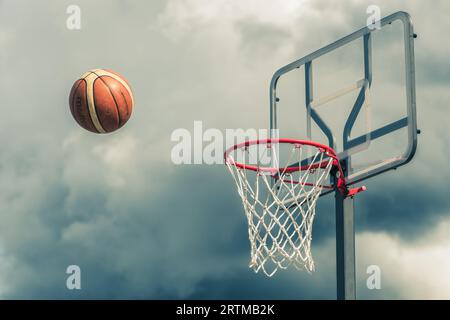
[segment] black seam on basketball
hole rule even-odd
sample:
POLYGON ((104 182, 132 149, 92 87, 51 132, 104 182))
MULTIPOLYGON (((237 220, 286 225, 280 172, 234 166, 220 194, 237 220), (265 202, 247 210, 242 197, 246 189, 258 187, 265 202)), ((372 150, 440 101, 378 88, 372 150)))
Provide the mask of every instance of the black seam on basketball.
POLYGON ((79 81, 78 85, 76 87, 72 92, 72 96, 68 98, 70 99, 70 110, 73 115, 74 113, 73 109, 75 94, 77 91, 79 87, 84 79, 79 79, 76 81, 79 81))
POLYGON ((129 119, 130 115, 130 112, 128 103, 124 94, 121 90, 120 93, 122 96, 125 102, 127 111, 127 116, 129 119))
POLYGON ((81 79, 84 80, 85 79, 92 74, 94 74, 98 76, 95 72, 89 71, 88 70, 89 73, 84 77, 81 79))
MULTIPOLYGON (((104 126, 100 117, 97 109, 97 105, 95 93, 95 82, 100 79, 96 73, 97 77, 93 82, 92 87, 93 85, 93 92, 92 90, 93 95, 94 105, 94 110, 96 113, 98 121, 100 125, 106 133, 107 131, 104 126)), ((94 71, 93 73, 95 74, 94 71)))
MULTIPOLYGON (((86 84, 85 92, 86 98, 86 104, 87 112, 89 116, 89 118, 91 122, 92 126, 96 133, 101 133, 96 127, 89 109, 88 92, 88 83, 85 78, 83 80, 86 84)), ((95 83, 95 80, 94 81, 95 83)), ((94 93, 94 90, 93 91, 94 93)), ((95 98, 95 95, 94 96, 95 98)), ((95 102, 94 103, 95 105, 95 102)))
MULTIPOLYGON (((85 88, 84 92, 86 100, 86 106, 85 106, 88 110, 88 117, 91 123, 93 130, 96 130, 93 132, 100 133, 97 129, 94 124, 91 116, 89 112, 88 102, 87 85, 87 81, 84 79, 86 78, 79 79, 80 81, 80 82, 74 92, 75 93, 83 82, 85 83, 85 88)), ((75 111, 74 113, 72 110, 71 108, 72 114, 75 115, 75 111)), ((73 99, 74 99, 75 95, 76 94, 74 94, 72 98, 73 99)), ((73 100, 72 101, 72 106, 73 104, 73 100)), ((78 113, 77 116, 79 117, 78 113)))
MULTIPOLYGON (((119 118, 119 128, 123 125, 120 112, 118 106, 117 102, 108 85, 102 80, 103 83, 107 86, 110 91, 113 98, 116 104, 116 106, 119 118)), ((119 78, 121 78, 129 87, 129 84, 126 80, 119 75, 113 72, 109 71, 105 69, 98 69, 104 71, 105 71, 119 78)), ((132 111, 130 111, 128 103, 122 91, 120 91, 121 94, 125 102, 127 110, 127 115, 129 119, 130 113, 132 111)), ((117 81, 118 81, 118 80, 113 77, 109 75, 100 75, 94 71, 89 71, 94 74, 99 78, 103 77, 103 76, 111 78, 117 81)), ((132 95, 132 90, 130 86, 128 90, 120 81, 118 82, 128 91, 130 90, 129 95, 130 95, 130 99, 133 100, 132 95)))
POLYGON ((118 128, 120 128, 123 124, 122 125, 122 120, 119 107, 116 99, 112 91, 108 85, 102 78, 103 77, 108 77, 116 81, 119 81, 111 76, 103 75, 102 76, 98 78, 103 82, 108 89, 115 103, 118 115, 118 120, 119 118, 118 124, 118 128))
MULTIPOLYGON (((110 88, 105 81, 101 78, 103 76, 98 76, 100 77, 96 78, 93 84, 95 88, 95 81, 99 80, 105 85, 114 101, 118 116, 118 120, 117 127, 116 129, 120 127, 121 119, 118 105, 116 100, 110 88)), ((96 112, 97 112, 95 100, 95 93, 94 94, 94 101, 96 112)), ((100 117, 98 117, 99 122, 101 122, 100 117)), ((106 128, 102 125, 104 124, 101 124, 103 128, 106 128)), ((94 88, 94 92, 95 90, 94 88)), ((98 116, 98 113, 97 114, 98 116)))
MULTIPOLYGON (((89 71, 94 74, 99 78, 101 75, 98 74, 94 71, 89 71)), ((104 69, 99 69, 102 70, 104 69)))

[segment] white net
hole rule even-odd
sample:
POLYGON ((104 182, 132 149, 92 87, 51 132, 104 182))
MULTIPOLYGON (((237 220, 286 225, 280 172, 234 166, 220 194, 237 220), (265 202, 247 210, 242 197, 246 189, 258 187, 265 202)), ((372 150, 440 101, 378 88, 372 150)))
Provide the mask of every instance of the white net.
POLYGON ((298 269, 305 269, 309 272, 314 271, 314 263, 311 253, 312 227, 317 200, 327 182, 333 163, 333 159, 327 156, 325 151, 314 147, 295 144, 288 144, 289 151, 283 168, 278 165, 278 154, 272 144, 258 144, 254 146, 258 155, 254 171, 237 165, 236 159, 252 159, 251 145, 236 149, 226 157, 226 164, 233 177, 242 200, 248 223, 249 238, 251 246, 251 259, 249 267, 256 272, 263 271, 269 278, 279 269, 286 269, 292 264, 298 269), (261 167, 260 159, 271 153, 272 162, 277 169, 270 169, 266 167, 261 167), (296 162, 303 165, 301 170, 292 172, 288 169, 288 165, 296 162), (309 159, 308 164, 304 165, 305 159, 309 159), (261 152, 262 147, 266 150, 261 152))

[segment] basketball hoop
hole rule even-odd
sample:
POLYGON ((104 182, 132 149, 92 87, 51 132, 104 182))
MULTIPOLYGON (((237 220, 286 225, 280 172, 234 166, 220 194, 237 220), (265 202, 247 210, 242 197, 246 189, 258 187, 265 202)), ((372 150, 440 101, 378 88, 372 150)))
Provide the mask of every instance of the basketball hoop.
POLYGON ((269 278, 279 269, 285 269, 292 264, 298 269, 305 269, 309 272, 314 271, 314 263, 311 253, 312 228, 317 200, 324 189, 337 189, 346 196, 351 196, 366 189, 364 187, 348 190, 345 183, 345 177, 337 155, 333 149, 315 142, 291 139, 266 139, 249 141, 235 145, 227 150, 224 155, 225 162, 234 179, 245 210, 248 222, 249 238, 251 246, 251 258, 250 267, 256 272, 263 271, 269 278), (284 165, 280 166, 280 146, 285 149, 286 160, 284 165), (334 176, 335 183, 330 182, 330 173, 334 176))

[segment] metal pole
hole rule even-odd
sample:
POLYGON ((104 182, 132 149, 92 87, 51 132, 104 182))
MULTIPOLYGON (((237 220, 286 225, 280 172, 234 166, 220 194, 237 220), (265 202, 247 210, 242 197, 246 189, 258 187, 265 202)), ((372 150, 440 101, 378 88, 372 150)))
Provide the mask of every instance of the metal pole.
POLYGON ((354 221, 354 210, 353 203, 354 199, 351 197, 345 198, 340 191, 336 190, 335 194, 336 202, 336 268, 337 290, 337 300, 356 300, 356 281, 355 258, 355 244, 354 221))

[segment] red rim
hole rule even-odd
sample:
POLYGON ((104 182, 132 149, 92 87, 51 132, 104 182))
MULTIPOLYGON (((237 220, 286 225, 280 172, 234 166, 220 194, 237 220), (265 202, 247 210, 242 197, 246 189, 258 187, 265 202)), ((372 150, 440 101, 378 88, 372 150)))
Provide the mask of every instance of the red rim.
MULTIPOLYGON (((338 158, 334 150, 331 148, 325 145, 311 141, 293 139, 283 138, 278 139, 265 139, 249 141, 237 144, 226 150, 224 154, 224 159, 226 164, 231 164, 242 169, 256 171, 256 172, 261 171, 272 173, 272 177, 279 179, 275 174, 280 172, 287 173, 325 167, 328 163, 328 161, 323 161, 317 164, 293 167, 283 168, 258 167, 244 164, 237 162, 229 156, 231 152, 239 148, 257 144, 280 143, 306 145, 315 147, 324 152, 325 152, 327 156, 333 159, 332 165, 337 169, 337 178, 336 185, 322 185, 323 188, 332 189, 336 187, 341 193, 347 197, 352 197, 358 193, 366 190, 365 186, 349 189, 347 187, 344 174, 338 158), (230 157, 232 161, 229 161, 230 157)), ((282 181, 294 183, 302 183, 298 181, 291 181, 282 179, 282 181)), ((301 184, 314 186, 315 185, 305 182, 301 184)))
POLYGON ((285 138, 280 138, 278 139, 265 139, 248 141, 241 143, 235 145, 226 150, 224 154, 224 158, 226 163, 230 163, 234 165, 239 168, 248 170, 257 171, 270 172, 274 173, 279 172, 293 172, 325 167, 328 163, 328 161, 323 161, 319 163, 311 165, 299 166, 283 168, 265 167, 261 167, 250 165, 244 164, 236 161, 230 157, 230 153, 233 151, 243 147, 247 147, 252 145, 265 144, 277 143, 282 144, 291 144, 306 145, 314 147, 326 153, 326 155, 334 160, 332 165, 340 167, 338 157, 333 149, 325 145, 316 142, 304 140, 291 139, 285 138))
MULTIPOLYGON (((259 172, 267 172, 272 174, 276 178, 276 173, 288 173, 313 169, 326 167, 330 161, 327 160, 311 165, 278 168, 272 167, 259 167, 245 164, 235 161, 230 155, 231 152, 240 148, 260 144, 268 144, 272 143, 305 145, 314 147, 325 153, 328 157, 333 159, 332 165, 337 168, 339 175, 339 180, 341 180, 344 175, 337 156, 333 149, 325 145, 312 141, 283 138, 278 138, 276 139, 265 139, 248 141, 234 145, 225 151, 224 158, 226 164, 231 164, 241 169, 259 172)), ((330 185, 323 185, 322 187, 329 189, 334 187, 330 185)))

